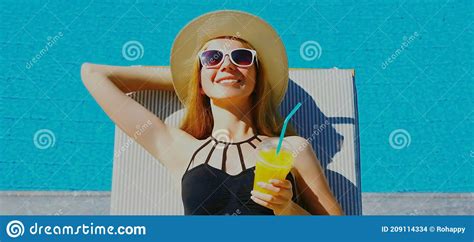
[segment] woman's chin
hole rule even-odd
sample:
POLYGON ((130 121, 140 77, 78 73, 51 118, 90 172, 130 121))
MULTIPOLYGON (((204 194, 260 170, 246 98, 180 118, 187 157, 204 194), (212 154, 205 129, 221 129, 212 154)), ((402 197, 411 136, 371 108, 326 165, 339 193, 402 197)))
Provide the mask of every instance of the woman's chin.
POLYGON ((212 99, 218 101, 223 101, 236 100, 240 100, 246 98, 248 98, 249 95, 245 95, 247 94, 241 91, 225 91, 216 95, 208 96, 212 99))

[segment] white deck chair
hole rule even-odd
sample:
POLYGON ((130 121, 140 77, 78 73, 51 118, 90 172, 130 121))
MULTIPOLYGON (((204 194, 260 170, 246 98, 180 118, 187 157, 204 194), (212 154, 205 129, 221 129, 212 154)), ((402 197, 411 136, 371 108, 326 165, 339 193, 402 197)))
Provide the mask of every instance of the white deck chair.
MULTIPOLYGON (((347 215, 362 215, 358 129, 357 101, 353 70, 329 69, 290 69, 290 80, 287 93, 280 107, 280 111, 283 117, 299 102, 303 102, 303 106, 291 120, 300 136, 307 138, 311 143, 320 161, 333 192, 347 215)), ((182 215, 183 211, 180 188, 177 184, 164 166, 116 126, 114 151, 121 154, 114 157, 111 203, 111 214, 118 215, 182 215)), ((169 125, 178 126, 179 122, 184 115, 184 110, 176 95, 169 91, 147 91, 134 92, 131 97, 141 103, 169 125)))

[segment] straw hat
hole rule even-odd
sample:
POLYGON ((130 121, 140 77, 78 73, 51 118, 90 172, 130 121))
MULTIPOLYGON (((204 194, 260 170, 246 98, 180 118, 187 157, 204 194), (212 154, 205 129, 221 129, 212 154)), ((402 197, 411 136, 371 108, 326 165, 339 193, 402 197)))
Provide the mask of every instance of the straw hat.
POLYGON ((259 68, 263 68, 264 79, 271 87, 272 100, 277 107, 283 98, 287 88, 288 82, 288 62, 285 48, 279 36, 273 28, 266 22, 260 18, 245 12, 229 10, 223 10, 208 13, 200 16, 190 22, 180 31, 175 39, 172 47, 170 63, 174 88, 179 98, 183 104, 186 103, 188 85, 191 80, 194 62, 198 59, 197 54, 204 44, 208 41, 217 37, 227 36, 239 38, 245 40, 253 46, 257 52, 257 57, 259 60, 259 68))

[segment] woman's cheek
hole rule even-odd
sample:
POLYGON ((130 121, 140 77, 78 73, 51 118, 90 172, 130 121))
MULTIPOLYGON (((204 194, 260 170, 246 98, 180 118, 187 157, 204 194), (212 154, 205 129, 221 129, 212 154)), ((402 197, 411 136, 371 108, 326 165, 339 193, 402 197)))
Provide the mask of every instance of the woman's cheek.
POLYGON ((256 75, 256 71, 253 67, 252 69, 246 69, 241 71, 241 72, 247 81, 254 83, 255 83, 256 75))
POLYGON ((201 85, 204 89, 209 88, 212 86, 212 73, 204 72, 205 71, 201 72, 201 85))
POLYGON ((202 70, 201 73, 201 83, 211 83, 212 77, 212 73, 206 70, 202 70))

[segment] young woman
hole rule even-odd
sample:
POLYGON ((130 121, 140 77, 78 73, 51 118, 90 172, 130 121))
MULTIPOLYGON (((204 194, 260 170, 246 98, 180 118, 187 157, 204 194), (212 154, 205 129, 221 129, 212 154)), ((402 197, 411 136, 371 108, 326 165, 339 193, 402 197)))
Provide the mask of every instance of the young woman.
POLYGON ((275 196, 252 190, 255 165, 255 149, 262 140, 271 137, 278 137, 283 121, 278 113, 277 108, 286 91, 288 80, 288 68, 286 52, 279 37, 272 27, 258 17, 238 11, 217 11, 200 16, 186 25, 176 38, 171 52, 171 72, 165 68, 143 67, 121 67, 84 63, 81 72, 84 85, 107 114, 124 132, 133 138, 136 127, 144 123, 152 123, 140 136, 135 136, 136 141, 161 162, 176 176, 181 178, 182 196, 186 215, 201 214, 248 214, 303 215, 307 214, 342 215, 342 210, 331 192, 315 153, 304 138, 297 136, 290 126, 284 139, 294 147, 304 147, 301 152, 296 153, 294 165, 286 180, 273 180, 259 184, 262 188, 273 191, 275 196), (186 115, 179 128, 168 126, 152 113, 129 97, 125 93, 147 89, 174 90, 187 109, 186 115))

